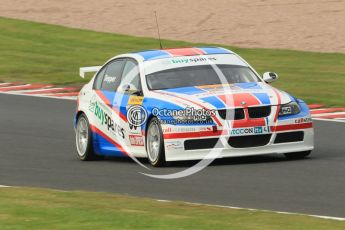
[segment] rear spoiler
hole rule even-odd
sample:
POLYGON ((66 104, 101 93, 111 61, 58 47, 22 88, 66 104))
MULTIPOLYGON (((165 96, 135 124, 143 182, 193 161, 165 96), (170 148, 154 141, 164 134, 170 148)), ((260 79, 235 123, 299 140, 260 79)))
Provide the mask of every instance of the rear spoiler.
POLYGON ((80 77, 83 78, 85 77, 85 73, 94 72, 96 72, 100 70, 102 66, 92 66, 90 67, 81 67, 79 73, 80 77))

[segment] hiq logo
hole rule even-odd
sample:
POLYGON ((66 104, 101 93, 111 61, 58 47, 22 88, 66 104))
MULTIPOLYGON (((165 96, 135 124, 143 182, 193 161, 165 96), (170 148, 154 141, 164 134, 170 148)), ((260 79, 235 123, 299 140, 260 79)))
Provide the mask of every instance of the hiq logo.
POLYGON ((263 131, 262 127, 254 127, 254 133, 257 133, 255 134, 259 133, 263 133, 263 131))

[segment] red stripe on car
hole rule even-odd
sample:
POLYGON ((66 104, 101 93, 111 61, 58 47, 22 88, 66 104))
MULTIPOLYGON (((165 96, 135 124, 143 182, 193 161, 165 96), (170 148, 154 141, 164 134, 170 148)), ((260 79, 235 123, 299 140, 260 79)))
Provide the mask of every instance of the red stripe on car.
POLYGON ((213 131, 213 130, 211 131, 191 132, 177 133, 165 133, 164 135, 164 139, 171 139, 186 138, 190 138, 207 137, 214 136, 227 135, 228 133, 228 131, 226 130, 221 130, 213 131))
POLYGON ((314 125, 310 122, 311 123, 296 124, 273 126, 270 127, 272 132, 282 131, 293 130, 303 129, 312 128, 313 126, 314 125))
POLYGON ((113 107, 109 100, 105 96, 101 91, 97 90, 96 91, 97 95, 101 98, 101 100, 115 112, 123 121, 127 122, 127 117, 123 114, 115 107, 113 107))
POLYGON ((281 99, 280 94, 276 89, 273 89, 273 91, 274 91, 276 95, 278 100, 277 105, 277 110, 274 120, 274 122, 276 122, 278 118, 280 110, 281 99))
POLYGON ((244 107, 252 106, 261 105, 261 103, 255 96, 250 93, 233 93, 235 94, 230 94, 220 95, 218 96, 224 103, 226 105, 229 107, 244 107), (245 104, 242 103, 244 102, 245 104))
MULTIPOLYGON (((264 118, 259 118, 257 119, 252 119, 236 120, 232 121, 232 127, 235 128, 251 127, 262 126, 266 126, 266 122, 264 118)), ((246 109, 246 116, 248 116, 246 109)))
POLYGON ((164 49, 164 51, 168 52, 170 55, 175 56, 187 56, 202 55, 206 54, 203 50, 196 48, 177 48, 175 49, 164 49))

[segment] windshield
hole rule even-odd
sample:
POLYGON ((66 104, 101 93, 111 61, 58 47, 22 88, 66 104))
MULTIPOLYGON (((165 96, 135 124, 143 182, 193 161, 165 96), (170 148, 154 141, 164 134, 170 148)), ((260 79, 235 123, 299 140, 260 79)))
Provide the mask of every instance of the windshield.
POLYGON ((175 88, 207 85, 228 84, 241 83, 256 82, 261 81, 250 68, 244 66, 230 65, 216 65, 223 74, 225 78, 226 82, 222 81, 220 77, 215 72, 219 70, 215 67, 210 65, 200 65, 198 66, 191 66, 169 69, 149 74, 146 77, 148 88, 151 90, 157 90, 175 88))

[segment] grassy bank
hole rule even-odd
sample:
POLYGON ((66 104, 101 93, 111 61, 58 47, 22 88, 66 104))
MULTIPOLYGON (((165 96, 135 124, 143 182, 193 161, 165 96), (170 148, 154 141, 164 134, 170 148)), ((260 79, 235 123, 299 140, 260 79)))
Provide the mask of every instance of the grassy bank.
MULTIPOLYGON (((96 32, 67 28, 58 26, 4 18, 0 18, 0 81, 38 82, 59 84, 63 85, 81 83, 82 79, 78 77, 78 68, 82 66, 99 65, 109 58, 118 54, 141 50, 157 48, 158 44, 155 39, 96 32)), ((276 71, 280 76, 280 80, 274 85, 305 100, 309 103, 321 103, 331 106, 345 106, 345 54, 331 54, 295 51, 266 49, 250 49, 231 47, 227 47, 241 55, 261 73, 265 71, 276 71)), ((195 44, 178 41, 165 41, 163 43, 165 47, 181 47, 203 45, 207 44, 195 44)))
POLYGON ((229 230, 260 229, 283 229, 287 230, 304 229, 322 230, 326 229, 339 230, 345 228, 345 222, 321 219, 302 215, 293 215, 279 214, 271 212, 242 210, 188 204, 180 202, 160 202, 149 199, 124 196, 102 193, 80 192, 66 192, 44 189, 22 188, 0 188, 0 226, 1 230, 14 229, 85 229, 164 229, 224 229, 229 230))

